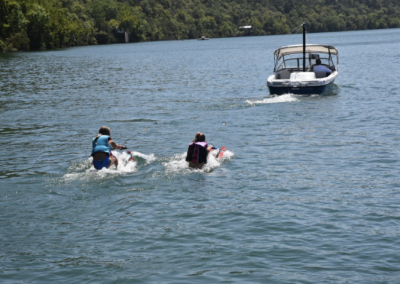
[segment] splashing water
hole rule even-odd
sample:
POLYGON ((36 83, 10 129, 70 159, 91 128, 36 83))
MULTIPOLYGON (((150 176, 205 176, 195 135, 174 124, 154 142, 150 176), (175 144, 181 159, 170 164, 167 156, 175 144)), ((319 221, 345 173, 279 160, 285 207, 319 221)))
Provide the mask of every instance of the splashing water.
POLYGON ((126 152, 122 152, 112 151, 112 153, 118 160, 118 167, 112 166, 109 168, 104 168, 100 170, 95 169, 92 164, 92 157, 89 157, 87 160, 73 164, 72 166, 68 168, 68 173, 63 178, 70 180, 80 179, 84 179, 92 177, 96 178, 100 177, 102 178, 107 177, 110 175, 117 175, 131 173, 138 171, 138 166, 142 165, 146 165, 156 160, 155 154, 146 155, 139 152, 131 152, 132 154, 133 160, 130 160, 131 156, 126 152))
POLYGON ((262 100, 253 100, 255 101, 250 100, 246 100, 245 102, 253 106, 259 104, 268 104, 275 103, 294 102, 299 101, 299 97, 293 94, 283 94, 285 95, 275 96, 271 96, 267 97, 262 100))

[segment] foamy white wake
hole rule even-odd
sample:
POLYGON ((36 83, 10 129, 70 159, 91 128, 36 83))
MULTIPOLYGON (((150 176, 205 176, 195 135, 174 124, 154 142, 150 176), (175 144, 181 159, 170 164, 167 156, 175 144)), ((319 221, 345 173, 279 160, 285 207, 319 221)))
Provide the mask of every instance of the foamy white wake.
POLYGON ((234 153, 228 150, 226 150, 223 156, 218 160, 215 156, 218 152, 218 150, 214 150, 213 152, 208 155, 207 162, 202 169, 192 169, 188 167, 188 162, 185 161, 186 153, 175 155, 166 162, 162 163, 165 168, 167 172, 188 172, 186 173, 195 172, 210 172, 214 169, 220 166, 224 161, 229 160, 234 156, 234 153))
POLYGON ((267 97, 262 100, 246 100, 246 103, 252 105, 262 104, 279 103, 290 102, 299 101, 299 97, 293 94, 283 94, 285 95, 275 96, 271 96, 267 97))
POLYGON ((117 158, 119 162, 118 167, 113 166, 108 169, 104 168, 100 170, 96 170, 92 164, 92 157, 90 157, 85 161, 76 163, 68 168, 68 173, 63 177, 69 180, 82 179, 87 178, 92 176, 96 178, 101 177, 112 175, 116 175, 130 173, 138 171, 138 164, 143 164, 145 165, 150 163, 156 159, 154 154, 147 155, 137 152, 132 152, 133 157, 134 161, 129 161, 130 155, 125 152, 112 151, 113 155, 117 158))

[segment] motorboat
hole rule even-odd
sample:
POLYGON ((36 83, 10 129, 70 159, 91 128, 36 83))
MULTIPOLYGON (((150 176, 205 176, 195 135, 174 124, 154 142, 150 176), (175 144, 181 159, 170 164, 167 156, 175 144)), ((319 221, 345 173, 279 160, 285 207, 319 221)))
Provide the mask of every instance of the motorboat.
POLYGON ((198 38, 198 40, 208 40, 210 39, 204 36, 200 36, 202 37, 198 38))
POLYGON ((338 76, 338 72, 339 60, 338 51, 333 45, 313 44, 306 44, 305 35, 305 22, 303 22, 303 44, 286 46, 281 47, 275 50, 274 55, 274 73, 270 75, 267 81, 267 85, 271 95, 294 94, 302 94, 307 95, 324 93, 327 89, 335 80, 338 76), (317 65, 317 61, 320 61, 322 65, 328 68, 332 72, 326 72, 314 71, 314 67, 317 65))

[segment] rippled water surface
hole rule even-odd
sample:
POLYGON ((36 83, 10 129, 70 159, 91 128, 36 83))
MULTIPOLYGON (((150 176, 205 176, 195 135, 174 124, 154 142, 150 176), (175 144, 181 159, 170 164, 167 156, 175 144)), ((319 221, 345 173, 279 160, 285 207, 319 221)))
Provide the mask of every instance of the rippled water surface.
POLYGON ((54 51, 0 54, 0 130, 3 146, 0 152, 0 283, 400 283, 400 192, 399 171, 400 163, 399 96, 400 29, 354 32, 308 34, 308 42, 334 45, 340 53, 339 78, 324 96, 269 96, 265 81, 272 71, 273 51, 280 46, 300 43, 302 35, 292 35, 160 42, 82 47, 54 51), (129 162, 126 152, 114 151, 120 162, 118 169, 95 171, 90 164, 91 140, 102 125, 110 126, 113 140, 128 147, 134 153, 134 162, 129 162), (205 133, 209 142, 229 150, 219 162, 211 156, 205 170, 188 170, 184 157, 187 146, 198 130, 205 133))

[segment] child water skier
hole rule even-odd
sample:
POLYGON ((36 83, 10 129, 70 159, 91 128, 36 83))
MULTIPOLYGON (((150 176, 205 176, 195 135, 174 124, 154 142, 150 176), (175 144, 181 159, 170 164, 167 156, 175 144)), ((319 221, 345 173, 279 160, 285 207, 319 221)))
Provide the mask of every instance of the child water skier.
POLYGON ((118 159, 112 155, 111 151, 113 148, 122 150, 127 148, 125 146, 116 144, 115 142, 111 140, 110 133, 110 128, 106 126, 102 126, 99 131, 99 133, 92 141, 92 152, 91 156, 93 157, 93 166, 98 170, 111 167, 113 165, 118 166, 118 159))
POLYGON ((191 168, 195 168, 200 169, 207 163, 207 159, 208 153, 212 150, 213 146, 211 145, 209 146, 205 141, 205 135, 199 132, 197 132, 195 136, 195 138, 189 145, 186 158, 185 160, 190 163, 189 164, 190 169, 191 168))

